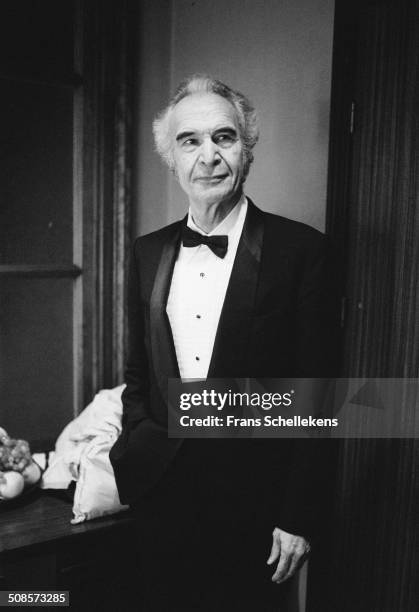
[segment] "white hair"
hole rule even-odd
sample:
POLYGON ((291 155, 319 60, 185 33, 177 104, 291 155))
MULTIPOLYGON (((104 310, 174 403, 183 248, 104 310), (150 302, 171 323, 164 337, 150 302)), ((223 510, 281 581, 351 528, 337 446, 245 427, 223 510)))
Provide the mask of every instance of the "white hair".
POLYGON ((239 125, 240 135, 243 143, 244 165, 242 177, 246 177, 253 159, 253 149, 259 137, 258 119, 256 111, 247 97, 218 80, 206 75, 194 75, 181 82, 166 108, 161 112, 153 122, 153 131, 156 149, 172 171, 174 171, 173 142, 170 137, 170 119, 176 105, 184 98, 190 95, 204 93, 210 93, 218 95, 229 101, 235 109, 239 125))

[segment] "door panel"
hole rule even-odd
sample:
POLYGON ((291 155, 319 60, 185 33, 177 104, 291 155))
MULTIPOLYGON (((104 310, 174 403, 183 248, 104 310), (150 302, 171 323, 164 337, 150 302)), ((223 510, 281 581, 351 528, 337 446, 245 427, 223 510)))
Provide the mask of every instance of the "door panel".
POLYGON ((0 282, 0 320, 8 323, 2 327, 0 339, 0 390, 1 424, 11 435, 32 440, 54 439, 59 431, 64 427, 73 411, 73 278, 2 278, 0 282))
POLYGON ((74 93, 72 88, 2 79, 3 89, 0 99, 0 131, 2 135, 2 144, 0 157, 2 201, 0 211, 0 264, 72 264, 73 258, 73 101, 74 93))
POLYGON ((80 265, 76 266, 73 250, 75 235, 82 228, 73 221, 79 218, 80 198, 75 188, 73 161, 78 139, 74 133, 75 120, 81 109, 74 104, 78 87, 74 78, 74 52, 77 45, 75 3, 71 0, 55 3, 51 1, 20 0, 2 3, 0 10, 1 38, 0 82, 2 89, 0 104, 0 120, 2 139, 0 166, 1 179, 0 230, 0 422, 14 437, 22 437, 41 446, 51 446, 61 429, 76 413, 79 389, 76 374, 76 356, 82 355, 82 314, 75 311, 75 305, 81 301, 80 265))
MULTIPOLYGON (((336 4, 329 180, 328 231, 340 249, 341 257, 344 334, 343 376, 362 377, 417 377, 419 370, 419 187, 417 178, 419 174, 419 4, 414 0, 371 0, 350 3, 338 0, 336 4)), ((371 612, 413 612, 418 609, 419 537, 419 440, 342 440, 334 513, 332 561, 329 572, 329 589, 320 594, 313 583, 308 611, 371 612)))
POLYGON ((0 168, 0 424, 14 436, 25 437, 42 450, 52 447, 63 426, 74 418, 100 388, 120 385, 124 360, 125 276, 129 236, 130 156, 132 69, 137 2, 133 0, 59 0, 7 0, 0 5, 0 119, 2 140, 0 168))

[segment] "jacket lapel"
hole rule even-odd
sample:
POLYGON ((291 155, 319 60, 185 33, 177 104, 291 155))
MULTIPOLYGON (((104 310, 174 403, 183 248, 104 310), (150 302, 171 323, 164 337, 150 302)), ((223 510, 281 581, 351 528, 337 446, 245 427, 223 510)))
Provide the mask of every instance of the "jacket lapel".
POLYGON ((167 397, 167 378, 179 378, 179 371, 170 323, 166 312, 166 308, 173 271, 180 244, 181 228, 186 219, 175 225, 172 233, 164 244, 156 274, 150 300, 150 332, 153 367, 157 382, 163 397, 167 397))
POLYGON ((246 361, 251 321, 253 315, 258 282, 263 242, 263 214, 248 198, 248 209, 242 234, 238 247, 217 330, 213 351, 208 374, 208 378, 242 377, 247 375, 246 370, 246 361))

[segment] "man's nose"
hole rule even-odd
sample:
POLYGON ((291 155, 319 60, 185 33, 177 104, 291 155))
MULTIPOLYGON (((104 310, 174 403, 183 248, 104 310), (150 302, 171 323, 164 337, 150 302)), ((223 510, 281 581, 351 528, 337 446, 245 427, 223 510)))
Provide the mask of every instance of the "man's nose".
POLYGON ((220 156, 218 150, 217 144, 213 142, 212 138, 206 138, 203 142, 201 146, 200 155, 200 162, 208 166, 217 166, 220 162, 220 156))

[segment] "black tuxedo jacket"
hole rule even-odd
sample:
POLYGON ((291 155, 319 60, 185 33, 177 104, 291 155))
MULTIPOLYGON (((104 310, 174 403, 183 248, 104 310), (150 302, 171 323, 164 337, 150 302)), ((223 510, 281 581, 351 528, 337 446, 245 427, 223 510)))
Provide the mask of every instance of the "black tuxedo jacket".
MULTIPOLYGON (((209 378, 234 378, 327 377, 336 375, 337 310, 333 279, 325 238, 321 233, 303 224, 260 211, 250 200, 248 210, 231 275, 219 323, 208 374, 209 378)), ((123 429, 110 454, 121 501, 133 505, 159 482, 183 441, 167 437, 167 379, 180 376, 166 307, 173 270, 179 248, 181 227, 185 219, 136 240, 130 266, 128 304, 129 334, 129 353, 126 374, 126 388, 123 394, 123 429)), ((256 440, 225 440, 226 449, 234 449, 238 477, 242 458, 251 456, 260 466, 261 477, 272 492, 268 518, 279 527, 294 534, 311 536, 321 512, 324 485, 328 475, 330 441, 271 439, 256 440)))

